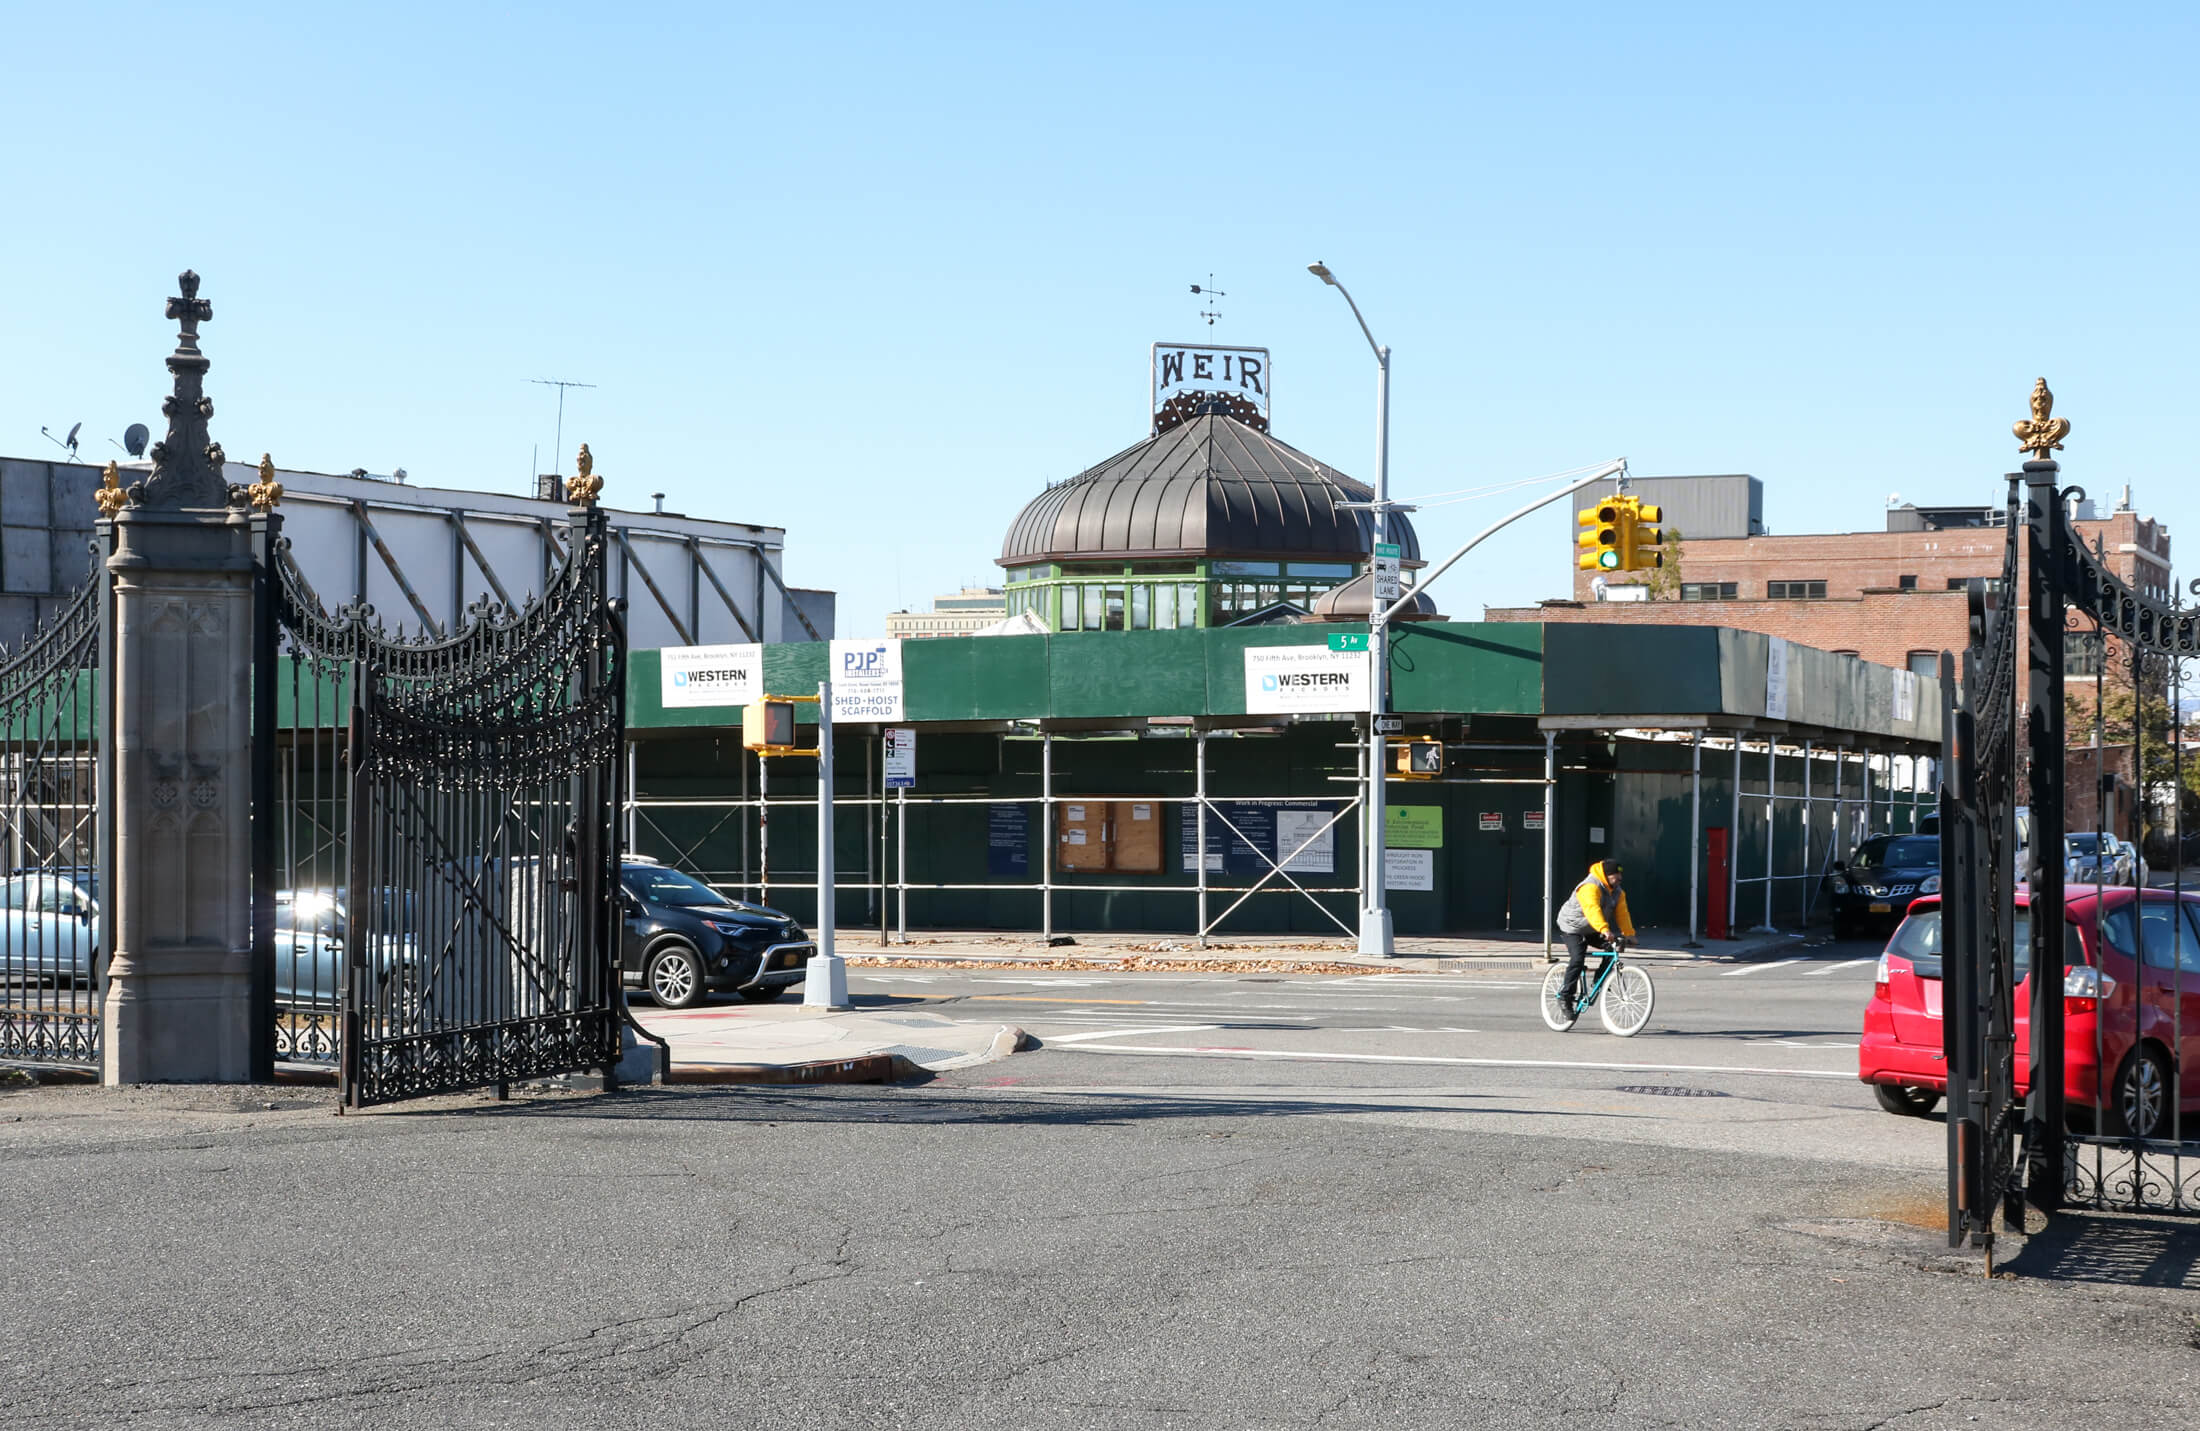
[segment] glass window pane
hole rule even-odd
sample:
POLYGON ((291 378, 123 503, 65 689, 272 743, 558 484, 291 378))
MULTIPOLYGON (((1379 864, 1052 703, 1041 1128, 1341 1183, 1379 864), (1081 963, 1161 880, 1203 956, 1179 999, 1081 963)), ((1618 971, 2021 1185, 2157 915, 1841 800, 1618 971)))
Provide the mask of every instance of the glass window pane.
POLYGON ((1063 631, 1075 631, 1080 629, 1079 588, 1072 586, 1059 587, 1061 614, 1057 629, 1063 631))
POLYGON ((1241 561, 1219 561, 1210 564, 1210 572, 1215 575, 1234 576, 1274 576, 1280 574, 1279 562, 1241 561))
POLYGON ((1084 630, 1099 630, 1104 629, 1103 617, 1105 588, 1097 585, 1089 585, 1084 588, 1084 630))
POLYGON ((1125 596, 1124 589, 1120 587, 1111 587, 1106 589, 1105 600, 1105 629, 1112 631, 1120 631, 1125 629, 1125 596))
POLYGON ((1184 627, 1196 627, 1199 623, 1199 616, 1202 587, 1196 584, 1183 584, 1178 587, 1178 623, 1184 627))
POLYGON ((1153 588, 1152 629, 1163 630, 1175 629, 1176 624, 1176 586, 1165 584, 1153 588))
POLYGON ((1145 630, 1151 628, 1150 609, 1150 600, 1151 588, 1142 584, 1130 588, 1131 610, 1130 630, 1145 630))

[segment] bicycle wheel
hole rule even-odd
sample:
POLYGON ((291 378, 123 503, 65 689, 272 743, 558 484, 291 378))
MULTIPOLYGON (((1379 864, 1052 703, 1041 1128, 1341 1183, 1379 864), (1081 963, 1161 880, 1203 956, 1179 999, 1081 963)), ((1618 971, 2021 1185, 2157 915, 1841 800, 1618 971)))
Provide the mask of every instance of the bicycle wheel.
POLYGON ((1637 965, 1622 965, 1607 980, 1598 1000, 1599 1013, 1606 1030, 1615 1036, 1630 1037, 1639 1032, 1649 1021, 1654 1006, 1654 990, 1649 975, 1637 965))
POLYGON ((1544 1022, 1552 1030, 1562 1032, 1569 1030, 1579 1018, 1579 1010, 1569 1014, 1559 1002, 1565 980, 1565 965, 1555 963, 1547 973, 1540 990, 1539 1005, 1544 1022))

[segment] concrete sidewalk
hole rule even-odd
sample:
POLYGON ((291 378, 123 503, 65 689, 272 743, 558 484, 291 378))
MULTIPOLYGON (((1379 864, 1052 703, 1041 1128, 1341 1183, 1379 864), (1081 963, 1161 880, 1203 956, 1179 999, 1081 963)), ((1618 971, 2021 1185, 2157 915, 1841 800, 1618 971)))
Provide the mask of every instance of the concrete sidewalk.
POLYGON ((872 1012, 814 1009, 790 1002, 770 1005, 708 1004, 685 1010, 666 1010, 643 1004, 632 1006, 636 1022, 672 1046, 672 1083, 877 1083, 977 1065, 1005 1057, 1028 1040, 1013 1024, 959 1021, 909 1006, 872 1012))
MULTIPOLYGON (((1032 931, 913 931, 905 944, 880 944, 877 929, 837 929, 837 950, 855 966, 912 963, 1033 965, 1061 969, 1225 970, 1236 966, 1267 972, 1282 968, 1345 971, 1460 971, 1492 960, 1540 965, 1546 956, 1542 937, 1521 932, 1397 938, 1391 959, 1363 958, 1348 938, 1325 939, 1304 934, 1212 936, 1204 949, 1191 935, 1076 932, 1047 945, 1032 931)), ((1662 961, 1738 962, 1763 958, 1804 942, 1806 933, 1777 931, 1728 940, 1703 940, 1689 948, 1685 931, 1645 930, 1630 950, 1631 957, 1662 961)), ((1553 941, 1552 952, 1563 957, 1564 946, 1553 941)))

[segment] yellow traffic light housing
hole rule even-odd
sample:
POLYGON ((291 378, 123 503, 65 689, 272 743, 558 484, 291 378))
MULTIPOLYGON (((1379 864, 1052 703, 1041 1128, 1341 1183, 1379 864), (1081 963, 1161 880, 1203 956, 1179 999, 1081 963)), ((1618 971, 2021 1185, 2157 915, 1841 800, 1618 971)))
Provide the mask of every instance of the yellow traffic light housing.
POLYGON ((1641 503, 1638 499, 1626 498, 1626 509, 1621 546, 1621 569, 1630 571, 1655 569, 1663 567, 1662 531, 1656 524, 1662 520, 1662 509, 1654 504, 1641 503))
POLYGON ((1624 529, 1628 498, 1611 497, 1578 513, 1577 522, 1584 529, 1577 537, 1577 567, 1582 570, 1606 572, 1622 569, 1624 529))
POLYGON ((1394 773, 1402 778, 1412 780, 1433 780, 1443 774, 1443 747, 1440 741, 1432 739, 1408 739, 1392 743, 1394 773))

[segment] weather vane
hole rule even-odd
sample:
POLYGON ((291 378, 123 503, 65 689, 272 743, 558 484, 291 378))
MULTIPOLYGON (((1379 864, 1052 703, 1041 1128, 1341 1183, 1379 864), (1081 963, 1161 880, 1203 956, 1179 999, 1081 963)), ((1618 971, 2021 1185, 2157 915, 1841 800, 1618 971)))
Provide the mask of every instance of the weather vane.
POLYGON ((1212 327, 1221 315, 1218 304, 1211 301, 1229 295, 1214 287, 1214 275, 1210 273, 1207 285, 1194 284, 1190 285, 1190 293, 1210 299, 1209 306, 1203 307, 1199 315, 1212 327))
POLYGON ((2036 460, 2051 460, 2050 452, 2064 448, 2063 439, 2072 428, 2069 419, 2052 417, 2054 398, 2043 376, 2037 380, 2030 396, 2030 417, 2016 422, 2013 429, 2022 451, 2035 454, 2036 460))

